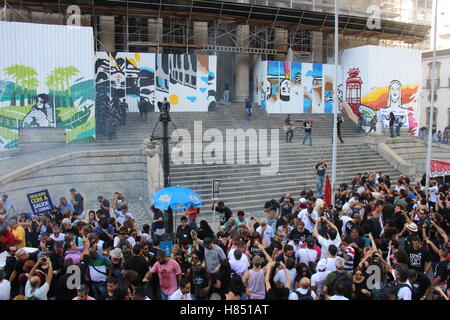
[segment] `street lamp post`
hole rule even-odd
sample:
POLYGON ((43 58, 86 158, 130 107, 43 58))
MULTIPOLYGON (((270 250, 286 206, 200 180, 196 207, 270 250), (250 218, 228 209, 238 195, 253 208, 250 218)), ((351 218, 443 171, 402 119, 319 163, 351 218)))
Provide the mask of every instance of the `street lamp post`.
POLYGON ((436 66, 436 48, 437 26, 437 18, 438 4, 438 0, 434 0, 434 18, 433 53, 432 63, 431 96, 431 103, 429 115, 428 136, 427 154, 426 161, 426 178, 425 185, 426 197, 428 200, 428 192, 430 177, 431 163, 430 165, 431 160, 432 148, 432 136, 433 116, 433 112, 435 101, 435 92, 436 66))
MULTIPOLYGON (((158 121, 161 122, 162 123, 163 131, 162 137, 154 137, 152 132, 151 140, 162 140, 163 158, 163 184, 164 188, 170 187, 170 165, 169 142, 169 129, 168 131, 169 122, 171 122, 170 111, 170 104, 167 100, 167 98, 164 98, 164 101, 157 104, 160 114, 158 121)), ((170 237, 173 233, 173 209, 169 207, 169 209, 165 211, 165 233, 170 237)), ((154 132, 158 123, 157 123, 153 132, 154 132)))
POLYGON ((339 0, 335 0, 335 26, 334 45, 335 67, 335 78, 333 82, 333 135, 332 158, 332 179, 331 183, 332 195, 332 205, 335 206, 335 195, 336 173, 337 151, 337 123, 338 101, 338 82, 338 45, 338 10, 339 0))

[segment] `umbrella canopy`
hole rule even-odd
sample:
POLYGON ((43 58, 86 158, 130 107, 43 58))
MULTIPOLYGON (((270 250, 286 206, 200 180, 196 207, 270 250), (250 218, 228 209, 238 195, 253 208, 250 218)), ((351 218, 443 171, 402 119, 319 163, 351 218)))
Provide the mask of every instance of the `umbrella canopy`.
POLYGON ((164 188, 155 193, 151 198, 152 204, 157 208, 163 210, 167 210, 170 206, 172 210, 187 209, 191 207, 201 208, 203 206, 201 197, 197 193, 192 190, 188 188, 177 186, 170 187, 164 188))

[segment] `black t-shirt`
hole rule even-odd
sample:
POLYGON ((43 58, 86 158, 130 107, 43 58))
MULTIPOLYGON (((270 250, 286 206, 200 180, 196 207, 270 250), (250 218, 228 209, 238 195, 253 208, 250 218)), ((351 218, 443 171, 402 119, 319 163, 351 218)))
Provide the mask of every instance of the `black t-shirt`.
POLYGON ((162 217, 163 219, 163 221, 157 222, 154 223, 155 230, 156 229, 162 229, 164 228, 164 215, 162 211, 158 209, 154 209, 154 220, 156 220, 162 217))
POLYGON ((84 203, 84 199, 81 194, 77 193, 74 197, 74 199, 77 203, 77 205, 74 205, 74 207, 75 211, 79 214, 82 214, 84 208, 83 201, 84 203))
MULTIPOLYGON (((391 219, 393 218, 394 214, 394 206, 392 203, 388 202, 383 204, 385 205, 384 206, 382 211, 383 215, 383 221, 386 222, 386 220, 391 219)), ((401 228, 400 230, 402 230, 401 228)))
POLYGON ((440 261, 436 266, 434 272, 434 277, 435 279, 438 275, 441 279, 441 282, 446 282, 444 281, 448 280, 450 273, 450 262, 448 261, 440 261))
POLYGON ((281 216, 284 216, 289 215, 292 213, 292 209, 294 207, 295 203, 293 198, 291 196, 288 201, 290 202, 286 202, 281 207, 281 203, 285 200, 285 197, 281 197, 280 201, 279 201, 281 209, 281 216), (289 205, 289 203, 292 205, 292 208, 289 205))
POLYGON ((267 293, 266 299, 269 300, 288 300, 290 292, 290 290, 285 287, 281 288, 283 289, 278 289, 270 288, 267 293))
POLYGON ((232 215, 232 211, 227 207, 226 206, 220 210, 217 206, 216 209, 217 214, 218 212, 219 218, 220 225, 224 225, 229 219, 232 215))
POLYGON ((257 256, 264 257, 264 255, 260 249, 258 247, 254 246, 250 246, 249 248, 249 252, 252 256, 253 257, 257 256))
POLYGON ((430 261, 429 254, 428 250, 424 248, 420 248, 419 250, 415 250, 411 247, 407 247, 406 250, 408 254, 409 258, 409 266, 410 268, 418 271, 423 272, 425 271, 425 266, 428 261, 430 261))
POLYGON ((305 228, 303 232, 299 232, 297 229, 293 229, 290 233, 289 235, 289 239, 300 238, 300 240, 303 244, 305 242, 307 237, 311 235, 310 231, 306 229, 305 228))
POLYGON ((317 175, 320 176, 324 176, 325 174, 325 170, 326 172, 327 167, 326 163, 317 163, 314 167, 317 171, 317 175))
POLYGON ((179 244, 181 244, 185 241, 187 240, 189 244, 192 244, 193 242, 191 235, 191 231, 192 229, 188 224, 187 226, 183 228, 181 225, 177 227, 176 237, 177 237, 179 244))
POLYGON ((412 298, 414 300, 419 300, 425 293, 428 288, 431 284, 431 282, 427 276, 423 273, 417 273, 418 277, 415 283, 413 283, 412 298))
MULTIPOLYGON (((110 218, 110 214, 109 210, 107 210, 103 209, 100 205, 100 211, 104 213, 106 218, 108 219, 110 218)), ((108 207, 109 209, 110 205, 110 202, 108 200, 104 199, 103 203, 102 203, 104 207, 108 207)))
POLYGON ((304 127, 306 127, 305 130, 305 132, 309 132, 308 133, 312 131, 312 123, 311 123, 307 121, 306 120, 303 124, 304 127))
POLYGON ((349 220, 345 225, 345 232, 348 236, 351 232, 352 228, 356 227, 360 224, 354 222, 351 220, 349 220))
POLYGON ((196 288, 203 289, 207 287, 208 285, 207 271, 203 268, 198 272, 194 272, 192 267, 191 269, 189 281, 190 280, 191 285, 191 293, 195 295, 196 288))
POLYGON ((124 270, 132 270, 136 271, 139 275, 139 279, 143 279, 148 271, 149 269, 149 265, 145 259, 144 257, 140 256, 133 255, 126 259, 124 266, 124 270))

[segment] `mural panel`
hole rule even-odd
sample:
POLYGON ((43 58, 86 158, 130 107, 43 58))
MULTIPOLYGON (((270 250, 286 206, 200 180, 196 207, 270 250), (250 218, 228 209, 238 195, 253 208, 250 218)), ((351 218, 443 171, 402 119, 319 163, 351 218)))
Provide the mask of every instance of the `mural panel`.
POLYGON ((2 46, 0 64, 0 151, 18 147, 19 130, 29 128, 61 128, 66 129, 66 143, 83 142, 92 142, 95 138, 94 75, 93 46, 93 36, 91 28, 67 28, 62 26, 7 22, 0 22, 0 32, 3 36, 5 43, 16 43, 15 47, 2 46), (35 41, 42 38, 44 33, 53 42, 35 41), (17 41, 18 37, 24 40, 17 41))

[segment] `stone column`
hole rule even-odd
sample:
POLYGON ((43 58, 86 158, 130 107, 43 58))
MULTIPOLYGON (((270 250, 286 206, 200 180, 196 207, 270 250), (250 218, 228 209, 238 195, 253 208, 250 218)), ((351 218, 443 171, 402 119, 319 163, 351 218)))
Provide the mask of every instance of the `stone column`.
MULTIPOLYGON (((249 95, 249 83, 250 61, 250 55, 243 53, 237 53, 235 57, 235 74, 234 89, 232 93, 234 101, 239 102, 243 102, 249 95)), ((236 43, 238 47, 248 47, 249 25, 239 25, 236 31, 236 43)))
POLYGON ((112 52, 115 51, 115 20, 114 16, 99 16, 99 26, 98 30, 100 41, 100 51, 108 51, 112 52))
POLYGON ((312 58, 314 63, 323 63, 323 34, 320 32, 312 32, 312 58))
MULTIPOLYGON (((161 19, 148 19, 148 41, 151 42, 155 43, 155 47, 149 47, 149 52, 153 52, 156 53, 157 49, 156 43, 157 44, 159 38, 159 43, 163 43, 163 36, 162 38, 163 30, 163 20, 161 19)), ((162 47, 161 49, 160 47, 160 53, 161 51, 162 47)))
MULTIPOLYGON (((288 47, 288 30, 287 30, 283 28, 275 28, 274 31, 274 48, 277 50, 286 51, 287 53, 288 47)), ((283 61, 286 60, 286 54, 282 53, 275 55, 275 60, 283 61)))
POLYGON ((194 44, 199 46, 203 46, 208 44, 208 22, 198 21, 194 21, 193 26, 193 40, 194 44))

